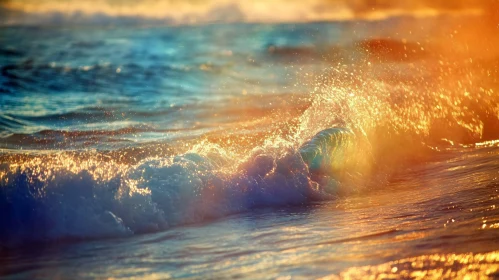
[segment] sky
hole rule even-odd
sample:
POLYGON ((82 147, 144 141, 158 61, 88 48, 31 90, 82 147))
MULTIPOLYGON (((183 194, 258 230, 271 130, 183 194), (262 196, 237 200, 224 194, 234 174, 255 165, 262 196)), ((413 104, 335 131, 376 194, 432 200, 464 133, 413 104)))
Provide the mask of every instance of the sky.
POLYGON ((0 24, 5 25, 28 24, 87 23, 103 23, 115 21, 133 22, 151 22, 171 24, 193 24, 217 22, 297 22, 364 19, 369 20, 382 19, 393 16, 408 15, 418 17, 433 16, 443 14, 471 14, 475 15, 495 13, 499 14, 499 0, 431 0, 409 1, 387 0, 254 0, 147 0, 140 1, 128 0, 0 0, 0 24))

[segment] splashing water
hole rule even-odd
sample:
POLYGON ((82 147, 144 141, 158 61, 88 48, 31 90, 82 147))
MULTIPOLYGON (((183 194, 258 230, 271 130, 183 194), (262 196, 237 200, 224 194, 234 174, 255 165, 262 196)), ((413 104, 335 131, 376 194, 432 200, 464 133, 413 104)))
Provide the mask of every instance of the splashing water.
MULTIPOLYGON (((103 39, 95 44, 76 44, 74 52, 67 56, 81 64, 89 48, 106 56, 105 45, 129 44, 131 51, 111 57, 109 61, 78 68, 69 64, 60 67, 41 61, 25 59, 30 53, 3 59, 13 64, 3 68, 3 91, 20 91, 29 98, 29 88, 38 86, 55 91, 52 98, 60 103, 58 80, 49 85, 37 80, 54 72, 74 82, 102 77, 112 80, 98 81, 91 87, 78 89, 83 92, 114 90, 119 81, 128 82, 132 92, 117 93, 126 106, 106 104, 106 99, 99 94, 86 98, 78 93, 72 108, 58 108, 58 113, 29 114, 29 103, 23 103, 14 95, 3 95, 2 132, 6 134, 0 168, 0 211, 9 214, 0 221, 0 239, 8 246, 29 242, 129 235, 162 230, 178 225, 202 221, 265 206, 273 207, 305 204, 383 188, 394 174, 456 147, 496 140, 499 126, 499 103, 497 92, 497 64, 495 60, 448 56, 437 45, 423 46, 403 40, 372 40, 365 38, 359 42, 334 42, 342 46, 329 51, 292 47, 302 41, 291 36, 281 39, 289 44, 261 51, 261 46, 247 46, 233 52, 214 52, 218 45, 202 45, 186 66, 161 49, 169 47, 170 40, 186 43, 200 35, 196 28, 187 28, 178 39, 172 31, 142 30, 133 42, 126 31, 119 31, 121 38, 103 39), (162 74, 181 79, 188 85, 204 79, 220 86, 211 97, 203 85, 184 90, 192 95, 184 98, 181 91, 166 97, 131 96, 153 85, 164 91, 177 88, 176 82, 163 82, 162 74), (292 80, 304 81, 291 89, 302 93, 279 92, 271 94, 257 94, 262 88, 272 93, 276 82, 283 89, 292 80), (300 59, 324 59, 319 62, 297 61, 303 67, 288 79, 289 67, 300 49, 300 59), (175 61, 167 67, 153 64, 162 54, 175 61), (151 56, 141 62, 123 62, 142 52, 151 56), (240 95, 227 94, 252 85, 253 94, 244 89, 240 95), (272 60, 276 65, 265 67, 254 61, 272 60), (257 87, 255 82, 241 82, 243 76, 265 84, 257 87), (400 48, 401 58, 394 57, 394 48, 400 48), (379 46, 390 49, 389 55, 378 50, 379 46), (265 71, 276 74, 273 78, 265 77, 265 71), (162 36, 168 38, 167 42, 155 41, 162 36), (220 64, 204 63, 215 58, 220 64), (158 46, 143 49, 143 44, 158 46), (96 111, 100 117, 90 118, 96 111)), ((249 27, 251 36, 260 34, 267 41, 286 31, 286 26, 273 27, 255 26, 249 27)), ((56 44, 61 38, 38 38, 39 43, 56 44)), ((82 41, 86 35, 77 32, 65 34, 82 41)), ((308 34, 313 28, 306 24, 297 34, 308 34)), ((245 43, 243 36, 237 36, 231 44, 245 43)), ((41 59, 53 59, 57 54, 48 54, 41 59)))

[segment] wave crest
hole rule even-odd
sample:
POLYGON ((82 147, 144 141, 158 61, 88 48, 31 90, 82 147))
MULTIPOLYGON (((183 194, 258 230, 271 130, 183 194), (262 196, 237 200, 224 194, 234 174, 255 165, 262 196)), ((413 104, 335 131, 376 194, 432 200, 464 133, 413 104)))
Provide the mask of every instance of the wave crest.
POLYGON ((53 168, 42 164, 36 169, 1 165, 0 182, 0 211, 5 214, 0 223, 0 238, 9 247, 29 242, 119 236, 161 230, 176 225, 216 218, 261 206, 301 205, 315 201, 333 198, 337 194, 340 183, 336 180, 334 171, 322 174, 321 184, 313 180, 309 167, 315 170, 315 165, 326 166, 341 154, 346 146, 339 140, 349 133, 346 129, 336 128, 321 132, 298 150, 289 149, 278 157, 268 153, 261 149, 255 149, 249 158, 238 167, 239 172, 231 174, 220 172, 220 167, 224 165, 223 154, 213 154, 209 157, 191 153, 160 159, 146 159, 124 171, 118 171, 108 178, 98 178, 92 174, 92 167, 76 171, 65 168, 53 168), (317 151, 325 157, 314 157, 309 156, 317 151))

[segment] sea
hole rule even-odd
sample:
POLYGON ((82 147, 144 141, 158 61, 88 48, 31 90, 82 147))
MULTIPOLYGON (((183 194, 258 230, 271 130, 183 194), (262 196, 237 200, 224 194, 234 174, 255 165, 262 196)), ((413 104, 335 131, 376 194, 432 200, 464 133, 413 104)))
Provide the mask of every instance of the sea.
POLYGON ((0 276, 4 279, 317 279, 443 279, 499 279, 499 79, 499 29, 477 15, 434 15, 424 17, 396 16, 385 19, 298 23, 215 23, 199 25, 103 24, 19 26, 0 26, 0 276))

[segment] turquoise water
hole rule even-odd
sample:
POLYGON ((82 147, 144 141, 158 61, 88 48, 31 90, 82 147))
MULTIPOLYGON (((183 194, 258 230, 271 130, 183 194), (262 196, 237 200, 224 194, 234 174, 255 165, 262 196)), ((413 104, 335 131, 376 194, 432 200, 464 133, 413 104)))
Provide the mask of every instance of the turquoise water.
MULTIPOLYGON (((498 184, 499 162, 497 55, 474 53, 458 34, 452 46, 445 35, 465 33, 461 17, 437 17, 428 19, 394 18, 382 21, 291 24, 219 24, 200 26, 157 26, 1 27, 0 35, 0 213, 0 275, 13 279, 94 278, 271 278, 364 277, 371 274, 402 276, 448 272, 450 278, 465 275, 470 264, 478 276, 497 277, 498 184), (442 262, 429 261, 436 255, 442 262)), ((481 20, 467 17, 471 26, 481 20)))
POLYGON ((201 27, 111 28, 49 28, 24 27, 2 29, 2 97, 1 104, 4 140, 1 148, 29 148, 31 144, 36 147, 36 132, 42 133, 43 141, 53 141, 53 148, 80 148, 85 137, 79 137, 70 143, 60 141, 61 131, 101 131, 98 143, 91 141, 93 147, 99 145, 109 148, 128 146, 130 141, 147 142, 196 135, 217 129, 221 125, 238 121, 238 115, 233 112, 221 113, 230 105, 236 110, 256 107, 263 110, 271 110, 273 106, 269 103, 251 102, 256 104, 234 104, 233 98, 242 96, 243 92, 252 96, 264 96, 306 92, 306 88, 296 79, 297 73, 318 71, 325 67, 326 63, 319 54, 311 54, 311 58, 292 53, 295 47, 310 53, 314 52, 316 38, 320 38, 324 48, 338 41, 338 29, 336 25, 313 24, 272 26, 260 25, 218 25, 201 27), (267 51, 268 47, 274 46, 290 48, 289 54, 275 55, 267 51), (31 141, 20 143, 18 137, 27 132, 31 141), (220 116, 214 117, 213 112, 220 112, 220 116), (116 135, 109 135, 109 131, 114 131, 116 135))

